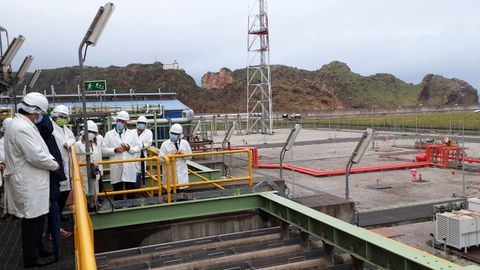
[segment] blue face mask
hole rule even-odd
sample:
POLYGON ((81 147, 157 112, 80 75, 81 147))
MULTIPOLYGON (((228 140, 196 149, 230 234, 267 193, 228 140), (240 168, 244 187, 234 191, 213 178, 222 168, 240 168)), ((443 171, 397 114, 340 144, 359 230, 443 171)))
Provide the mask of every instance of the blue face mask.
POLYGON ((117 131, 123 131, 125 127, 123 123, 116 123, 116 127, 117 131))
POLYGON ((178 139, 178 135, 171 134, 173 135, 170 136, 170 139, 172 142, 176 142, 178 139))
POLYGON ((143 123, 139 123, 138 125, 137 123, 137 128, 140 130, 144 130, 146 127, 147 126, 143 123))
POLYGON ((36 124, 40 123, 43 119, 43 114, 39 114, 39 116, 34 122, 34 124, 36 124))

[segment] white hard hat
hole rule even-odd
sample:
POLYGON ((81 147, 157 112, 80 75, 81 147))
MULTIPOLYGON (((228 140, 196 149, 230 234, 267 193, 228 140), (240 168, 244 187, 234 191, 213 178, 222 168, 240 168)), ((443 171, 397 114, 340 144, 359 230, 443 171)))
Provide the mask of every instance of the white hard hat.
POLYGON ((175 124, 173 124, 170 129, 170 133, 181 134, 183 133, 183 129, 181 125, 177 123, 175 124))
POLYGON ((87 124, 88 131, 90 131, 98 133, 98 127, 95 122, 91 121, 93 120, 89 120, 88 119, 87 124))
POLYGON ((48 108, 49 104, 47 99, 43 94, 36 92, 32 92, 27 94, 22 98, 22 102, 30 106, 34 106, 37 107, 45 113, 47 113, 48 108))
POLYGON ((129 121, 130 119, 128 112, 124 111, 121 111, 117 113, 116 118, 118 120, 120 120, 129 121))
POLYGON ((7 128, 8 125, 13 119, 9 117, 10 118, 5 118, 2 123, 3 128, 7 128))
POLYGON ((148 121, 146 117, 144 116, 139 116, 137 120, 137 123, 148 123, 148 121))
POLYGON ((63 114, 67 116, 71 115, 70 114, 70 112, 67 106, 63 105, 58 105, 53 109, 52 114, 53 116, 61 114, 63 114))

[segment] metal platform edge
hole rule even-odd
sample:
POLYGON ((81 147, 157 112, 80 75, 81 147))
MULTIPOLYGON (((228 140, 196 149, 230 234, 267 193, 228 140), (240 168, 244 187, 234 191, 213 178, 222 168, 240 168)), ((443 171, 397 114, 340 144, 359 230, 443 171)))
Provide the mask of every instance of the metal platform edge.
POLYGON ((124 208, 107 215, 91 215, 94 230, 112 228, 113 223, 116 227, 155 222, 168 221, 250 210, 262 210, 286 222, 299 228, 305 232, 319 237, 326 244, 336 247, 349 253, 356 258, 381 268, 386 269, 423 270, 421 269, 480 270, 478 266, 469 266, 463 267, 430 254, 337 219, 290 200, 277 195, 273 192, 263 192, 191 201, 181 202, 136 208, 124 208))

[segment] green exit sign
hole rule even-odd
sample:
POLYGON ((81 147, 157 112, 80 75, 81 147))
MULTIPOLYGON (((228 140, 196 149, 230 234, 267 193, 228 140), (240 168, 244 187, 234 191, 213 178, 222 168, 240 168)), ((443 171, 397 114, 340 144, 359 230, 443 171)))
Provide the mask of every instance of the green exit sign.
POLYGON ((84 86, 86 91, 94 92, 105 91, 107 90, 107 84, 106 80, 98 80, 94 81, 86 81, 84 82, 84 86))

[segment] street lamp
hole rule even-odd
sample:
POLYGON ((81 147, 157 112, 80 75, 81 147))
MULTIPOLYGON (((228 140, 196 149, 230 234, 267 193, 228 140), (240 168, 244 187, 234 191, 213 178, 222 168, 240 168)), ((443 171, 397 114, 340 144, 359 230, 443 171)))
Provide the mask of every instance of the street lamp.
MULTIPOLYGON (((468 117, 467 115, 462 121, 462 193, 464 198, 466 198, 466 191, 465 172, 465 136, 464 127, 465 121, 468 117)), ((476 110, 472 112, 475 113, 479 113, 480 111, 480 110, 476 110)))
MULTIPOLYGON (((452 136, 452 110, 450 107, 449 114, 449 136, 452 136)), ((455 108, 457 108, 458 104, 455 104, 455 108)))
MULTIPOLYGON (((7 29, 1 26, 0 27, 0 33, 3 32, 7 33, 6 34, 6 39, 7 39, 6 41, 8 46, 9 40, 9 38, 7 29)), ((3 53, 3 41, 2 43, 1 33, 0 35, 0 57, 3 53)))
POLYGON ((18 71, 11 85, 15 112, 17 111, 17 107, 16 90, 17 85, 23 81, 26 73, 29 67, 33 60, 33 57, 30 55, 26 57, 25 58, 18 71))
POLYGON ((415 125, 416 123, 415 129, 415 133, 418 134, 418 107, 422 106, 423 104, 422 105, 421 103, 417 105, 415 109, 415 122, 416 120, 415 125))
POLYGON ((5 66, 10 66, 13 59, 22 45, 26 38, 21 35, 20 35, 16 38, 14 38, 12 42, 7 49, 1 60, 0 65, 5 66))
POLYGON ((345 199, 350 200, 349 181, 349 177, 351 169, 353 165, 359 163, 363 156, 370 142, 371 140, 372 142, 374 130, 369 128, 368 127, 362 135, 362 137, 357 145, 350 158, 346 166, 345 173, 345 199))
POLYGON ((36 82, 38 78, 39 77, 42 70, 36 70, 32 76, 28 84, 27 85, 27 92, 31 89, 32 89, 36 82))
MULTIPOLYGON (((100 7, 89 28, 83 39, 80 44, 78 51, 79 64, 80 82, 82 91, 82 102, 83 120, 84 128, 86 131, 87 127, 86 96, 84 84, 83 67, 83 63, 85 62, 86 54, 88 46, 95 46, 97 43, 114 9, 114 5, 108 2, 102 7, 100 7), (83 49, 85 47, 84 55, 82 55, 83 49)), ((88 132, 84 132, 83 136, 84 136, 86 158, 87 168, 87 180, 89 187, 90 191, 94 190, 94 184, 91 178, 91 159, 90 144, 88 138, 88 132)), ((94 208, 95 204, 95 200, 90 200, 90 207, 94 208)))

